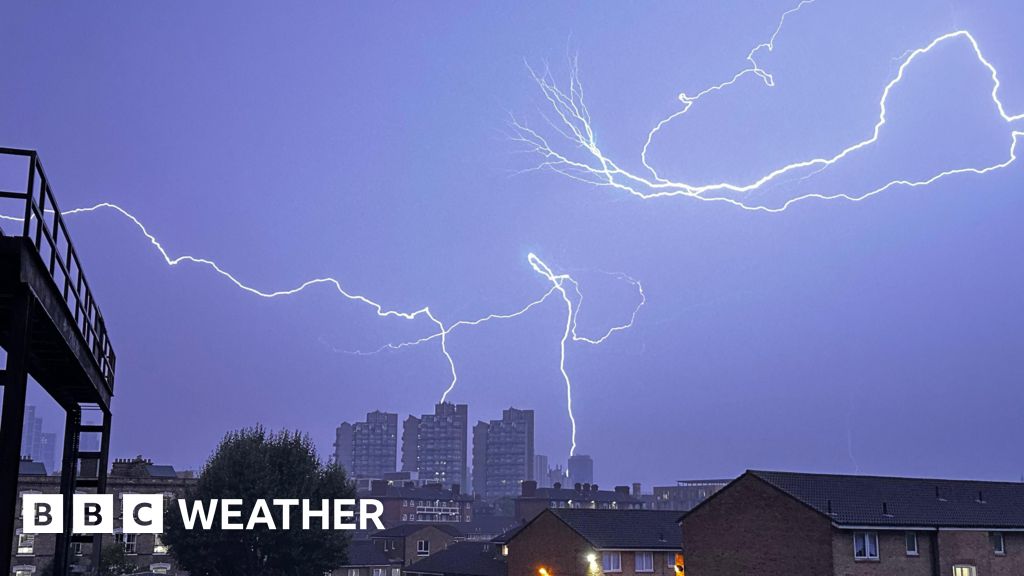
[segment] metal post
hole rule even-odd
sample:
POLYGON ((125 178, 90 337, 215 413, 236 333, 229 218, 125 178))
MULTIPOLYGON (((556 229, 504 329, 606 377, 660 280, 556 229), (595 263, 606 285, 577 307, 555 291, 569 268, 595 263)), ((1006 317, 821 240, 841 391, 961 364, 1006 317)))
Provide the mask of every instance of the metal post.
POLYGON ((5 388, 0 426, 0 462, 4 463, 0 468, 0 575, 10 574, 12 557, 12 547, 15 531, 18 494, 17 490, 21 457, 21 447, 27 387, 27 356, 30 336, 31 306, 27 289, 22 288, 15 298, 13 310, 11 342, 8 352, 6 369, 3 374, 5 388))
POLYGON ((63 505, 63 533, 57 536, 52 572, 54 576, 63 576, 69 574, 72 533, 72 500, 77 482, 78 466, 78 455, 80 440, 79 430, 81 422, 81 408, 77 405, 67 406, 62 459, 60 492, 64 496, 63 505))
MULTIPOLYGON (((103 408, 103 429, 101 439, 100 452, 100 456, 97 469, 97 494, 102 494, 107 492, 108 463, 111 425, 111 413, 108 408, 103 408)), ((98 534, 93 537, 92 560, 93 571, 98 574, 102 551, 103 536, 98 534)))

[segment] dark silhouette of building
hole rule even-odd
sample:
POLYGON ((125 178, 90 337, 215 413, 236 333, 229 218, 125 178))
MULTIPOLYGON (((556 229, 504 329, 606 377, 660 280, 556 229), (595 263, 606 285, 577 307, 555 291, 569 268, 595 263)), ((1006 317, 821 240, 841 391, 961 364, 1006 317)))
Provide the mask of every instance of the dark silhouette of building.
POLYGON ((435 414, 427 414, 420 417, 409 416, 403 427, 403 471, 417 471, 419 480, 426 482, 437 483, 447 487, 467 485, 468 473, 467 443, 468 437, 468 406, 464 404, 440 403, 435 406, 435 414))
POLYGON ((481 421, 474 428, 474 451, 473 455, 474 493, 487 498, 513 497, 520 494, 520 485, 523 481, 532 479, 534 475, 534 410, 522 410, 510 408, 503 411, 502 420, 481 421))
POLYGON ((847 576, 885 575, 890 576, 978 576, 1024 573, 1024 483, 1011 483, 749 471, 682 517, 687 572, 704 576, 750 576, 768 574, 805 574, 847 576))
POLYGON ((352 423, 344 422, 336 429, 335 454, 335 461, 344 468, 352 478, 381 478, 396 471, 397 454, 398 414, 376 411, 367 413, 365 421, 352 423))
POLYGON ((594 480, 594 462, 590 455, 574 455, 569 458, 568 465, 568 480, 570 484, 593 484, 594 480))
POLYGON ((689 511, 727 485, 731 480, 714 479, 712 480, 681 480, 674 486, 653 487, 653 509, 660 510, 689 511))
POLYGON ((550 488, 538 488, 535 481, 524 481, 522 485, 520 496, 515 499, 515 519, 520 520, 529 520, 547 508, 633 510, 640 510, 644 508, 644 501, 632 495, 629 486, 616 486, 614 490, 600 490, 597 484, 577 484, 571 487, 563 487, 561 483, 556 483, 550 488))

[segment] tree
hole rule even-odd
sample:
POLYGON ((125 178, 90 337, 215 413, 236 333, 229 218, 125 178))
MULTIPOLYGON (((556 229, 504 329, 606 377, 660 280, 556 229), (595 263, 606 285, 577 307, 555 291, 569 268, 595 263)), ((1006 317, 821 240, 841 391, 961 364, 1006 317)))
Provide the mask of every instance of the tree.
POLYGON ((104 545, 101 551, 99 570, 99 576, 121 576, 138 572, 139 568, 126 554, 123 545, 119 543, 111 543, 104 545))
MULTIPOLYGON (((296 432, 268 433, 262 426, 256 426, 227 434, 205 465, 196 485, 187 491, 184 499, 190 506, 197 501, 207 506, 211 499, 239 499, 243 501, 241 522, 248 519, 258 499, 292 498, 313 500, 355 498, 355 490, 342 469, 335 465, 322 465, 309 436, 296 432)), ((301 511, 295 506, 291 511, 291 530, 268 530, 266 526, 257 526, 250 530, 220 530, 219 518, 212 530, 185 530, 177 502, 165 509, 165 542, 181 567, 195 576, 275 576, 321 574, 345 564, 348 537, 344 531, 323 530, 317 525, 308 530, 301 529, 301 511)), ((274 510, 274 519, 280 524, 280 511, 274 510)))

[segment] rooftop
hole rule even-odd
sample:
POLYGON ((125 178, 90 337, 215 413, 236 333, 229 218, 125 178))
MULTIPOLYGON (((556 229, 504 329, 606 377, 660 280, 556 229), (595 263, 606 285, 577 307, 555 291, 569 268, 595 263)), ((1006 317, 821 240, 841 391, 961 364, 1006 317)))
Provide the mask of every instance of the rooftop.
MULTIPOLYGON (((633 510, 569 509, 548 509, 536 518, 546 513, 553 514, 597 549, 675 550, 681 546, 682 534, 679 523, 680 513, 676 511, 633 510)), ((509 542, 513 540, 537 518, 522 526, 494 539, 494 542, 509 542)))
POLYGON ((820 513, 830 517, 836 525, 861 526, 987 528, 1024 528, 1024 483, 891 477, 839 475, 760 471, 747 471, 749 475, 755 476, 820 513))

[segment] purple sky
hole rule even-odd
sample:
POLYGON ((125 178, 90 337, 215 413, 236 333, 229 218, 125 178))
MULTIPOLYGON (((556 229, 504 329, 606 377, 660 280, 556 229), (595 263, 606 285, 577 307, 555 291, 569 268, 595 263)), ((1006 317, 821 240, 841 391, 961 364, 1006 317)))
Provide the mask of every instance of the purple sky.
MULTIPOLYGON (((39 149, 63 209, 114 201, 139 217, 172 254, 211 258, 251 286, 273 291, 326 275, 392 309, 411 311, 427 305, 445 322, 516 310, 549 288, 526 262, 529 251, 580 280, 588 301, 579 328, 590 335, 628 319, 636 294, 599 271, 623 272, 643 281, 648 298, 635 327, 596 347, 569 345, 568 369, 574 381, 579 452, 593 454, 600 484, 728 476, 753 468, 1015 479, 1021 478, 1024 323, 1020 166, 984 176, 958 176, 921 189, 895 189, 862 203, 808 201, 775 216, 683 199, 643 201, 546 172, 514 173, 537 162, 507 138, 509 111, 538 125, 545 105, 523 62, 567 79, 566 53, 578 53, 590 111, 606 152, 636 168, 648 129, 680 106, 676 94, 719 83, 743 67, 747 50, 769 36, 791 2, 603 3, 321 3, 298 8, 275 3, 33 3, 6 3, 0 10, 0 145, 39 149)), ((429 321, 379 320, 371 309, 321 288, 275 301, 246 294, 207 269, 186 263, 171 269, 130 223, 110 211, 68 218, 118 353, 113 446, 115 457, 139 454, 181 467, 199 466, 226 430, 256 423, 306 430, 328 453, 336 424, 375 409, 427 413, 448 384, 445 360, 435 344, 367 358, 338 354, 333 349, 366 349, 431 333, 429 321)), ((881 92, 905 52, 955 29, 970 29, 1001 74, 1003 100, 1011 112, 1024 112, 1023 10, 1014 2, 846 2, 821 0, 792 19, 765 61, 776 77, 774 90, 747 79, 672 127, 652 150, 670 175, 695 181, 750 180, 782 164, 835 151, 871 133, 881 92)), ((924 58, 893 99, 883 145, 843 166, 827 185, 857 191, 883 178, 916 177, 943 168, 1005 157, 1007 132, 993 121, 990 80, 964 45, 950 45, 924 58)), ((537 409, 537 452, 565 460, 570 435, 557 353, 565 312, 554 298, 522 318, 456 332, 449 342, 461 379, 450 399, 469 403, 471 420, 497 418, 507 406, 537 409)))

